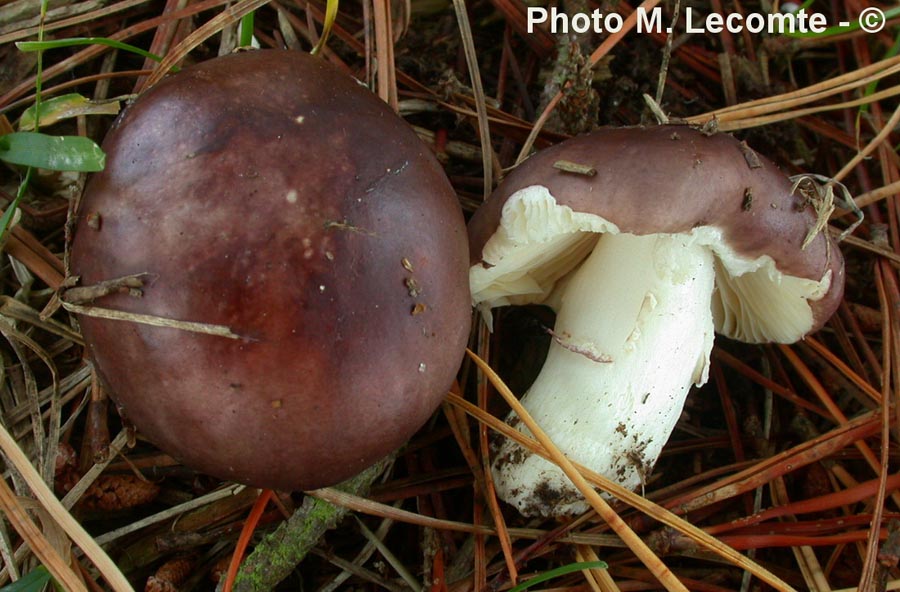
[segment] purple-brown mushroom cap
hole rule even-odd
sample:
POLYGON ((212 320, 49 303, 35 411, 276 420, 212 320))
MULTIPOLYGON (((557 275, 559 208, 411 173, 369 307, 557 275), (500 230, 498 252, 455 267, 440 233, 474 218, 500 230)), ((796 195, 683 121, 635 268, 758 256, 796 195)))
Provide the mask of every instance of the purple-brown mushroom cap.
POLYGON ((106 169, 91 178, 85 191, 71 254, 71 271, 84 286, 133 274, 147 274, 142 298, 118 293, 98 299, 92 306, 228 328, 238 339, 140 323, 78 316, 90 356, 112 395, 142 434, 189 466, 225 479, 281 490, 313 489, 347 479, 401 445, 427 420, 449 388, 461 361, 469 329, 468 259, 464 222, 456 197, 439 163, 407 125, 364 87, 325 62, 299 52, 266 50, 234 54, 189 67, 152 87, 124 112, 102 145, 108 156, 106 169))

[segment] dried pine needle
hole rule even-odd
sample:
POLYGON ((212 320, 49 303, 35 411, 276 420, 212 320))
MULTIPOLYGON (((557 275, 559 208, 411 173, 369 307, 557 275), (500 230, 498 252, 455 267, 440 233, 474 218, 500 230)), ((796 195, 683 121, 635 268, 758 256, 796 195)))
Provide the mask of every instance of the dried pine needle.
POLYGON ((222 337, 230 339, 243 339, 233 332, 227 326, 171 319, 152 315, 125 312, 113 309, 80 305, 64 302, 62 307, 73 313, 90 317, 112 320, 132 322, 156 327, 171 328, 179 330, 222 337))

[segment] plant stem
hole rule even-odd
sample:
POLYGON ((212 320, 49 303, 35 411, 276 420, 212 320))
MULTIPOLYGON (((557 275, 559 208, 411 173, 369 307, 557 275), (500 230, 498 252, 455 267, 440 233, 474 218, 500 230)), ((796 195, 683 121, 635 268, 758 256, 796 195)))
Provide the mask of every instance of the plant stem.
MULTIPOLYGON (((272 590, 280 582, 290 575, 306 555, 317 543, 323 534, 337 525, 346 515, 349 510, 310 496, 305 499, 303 505, 293 515, 259 543, 243 563, 234 585, 233 592, 264 592, 272 590)), ((379 462, 338 486, 337 489, 356 495, 365 495, 375 480, 393 460, 392 456, 379 462)))

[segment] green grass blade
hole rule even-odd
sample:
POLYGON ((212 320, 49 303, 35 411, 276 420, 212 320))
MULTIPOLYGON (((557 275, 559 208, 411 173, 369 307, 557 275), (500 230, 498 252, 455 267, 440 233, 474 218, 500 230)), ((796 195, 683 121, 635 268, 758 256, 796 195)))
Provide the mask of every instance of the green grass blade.
MULTIPOLYGON (((36 62, 35 91, 35 108, 39 113, 42 100, 42 83, 43 61, 43 52, 38 50, 36 62)), ((40 17, 38 36, 38 42, 44 42, 44 26, 49 0, 42 0, 41 4, 40 17)))
POLYGON ((239 43, 240 47, 251 47, 252 45, 254 28, 254 19, 255 11, 251 11, 242 18, 240 24, 240 36, 239 43))
POLYGON ((543 573, 517 585, 509 590, 509 592, 522 592, 532 586, 546 581, 551 579, 579 571, 590 569, 605 569, 609 566, 603 561, 591 561, 587 562, 581 562, 569 564, 543 573))
POLYGON ((18 206, 30 181, 34 168, 28 167, 14 199, 0 217, 0 246, 5 245, 8 237, 8 233, 14 218, 18 210, 18 206))
POLYGON ((77 93, 71 93, 40 101, 40 106, 36 105, 30 107, 23 112, 19 120, 19 131, 35 131, 38 127, 52 125, 66 119, 82 115, 116 115, 120 110, 119 100, 101 101, 93 101, 77 93), (35 115, 39 108, 40 117, 37 123, 35 115))
POLYGON ((326 9, 322 32, 318 42, 311 52, 314 55, 318 54, 325 46, 329 37, 337 16, 339 5, 339 0, 327 0, 326 5, 326 9))
POLYGON ((16 43, 16 47, 23 52, 41 51, 60 48, 65 48, 74 46, 91 45, 103 45, 130 52, 152 60, 158 62, 162 61, 162 57, 135 46, 115 40, 103 37, 77 37, 56 40, 44 41, 25 41, 16 43))
POLYGON ((39 566, 15 582, 0 588, 0 592, 40 592, 51 579, 51 575, 47 569, 43 566, 39 566))
POLYGON ((0 160, 19 165, 62 171, 96 172, 102 170, 105 164, 105 155, 98 145, 88 138, 80 136, 54 136, 33 132, 14 132, 0 137, 0 160))

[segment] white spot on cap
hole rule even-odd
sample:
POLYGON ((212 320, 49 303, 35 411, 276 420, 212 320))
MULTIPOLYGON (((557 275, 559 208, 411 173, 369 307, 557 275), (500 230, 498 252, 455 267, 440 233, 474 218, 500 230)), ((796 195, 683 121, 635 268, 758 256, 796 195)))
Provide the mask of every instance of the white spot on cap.
POLYGON ((296 123, 301 124, 303 124, 305 117, 304 115, 298 115, 295 119, 296 123))
POLYGON ((425 363, 423 362, 424 363, 420 363, 418 367, 418 371, 421 373, 423 373, 425 372, 427 367, 425 363))
POLYGON ((294 189, 292 189, 287 192, 285 198, 287 202, 293 204, 297 202, 298 198, 298 192, 294 189))

